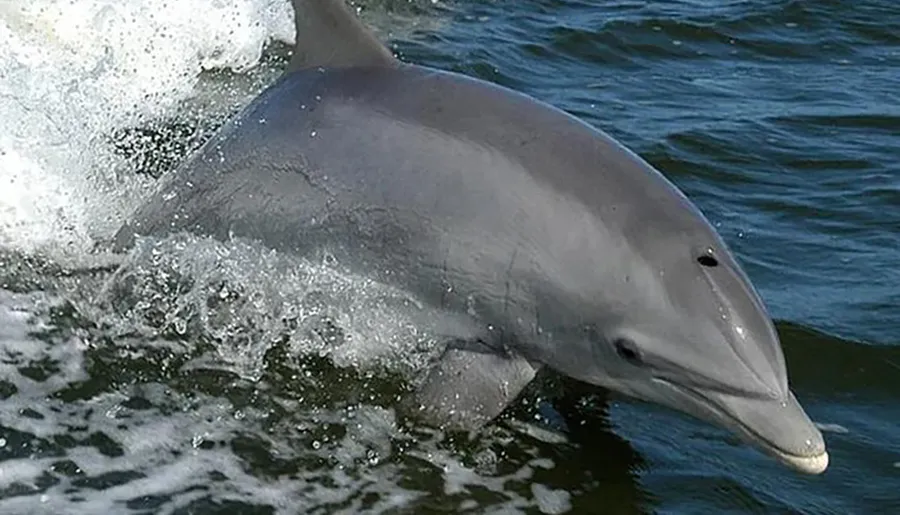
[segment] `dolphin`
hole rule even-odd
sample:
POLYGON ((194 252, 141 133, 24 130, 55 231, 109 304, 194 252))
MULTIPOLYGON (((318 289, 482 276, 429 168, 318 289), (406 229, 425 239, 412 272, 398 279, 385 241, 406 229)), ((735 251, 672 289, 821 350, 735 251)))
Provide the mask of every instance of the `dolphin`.
POLYGON ((463 75, 401 62, 369 32, 342 0, 294 0, 297 44, 286 72, 166 178, 116 234, 116 248, 126 250, 138 236, 189 232, 221 239, 248 238, 277 250, 313 258, 327 252, 342 267, 409 292, 428 310, 421 322, 441 338, 440 355, 399 407, 429 423, 452 429, 475 430, 499 416, 543 366, 583 382, 668 407, 721 426, 798 472, 823 473, 830 460, 822 437, 790 389, 780 340, 760 297, 726 245, 698 208, 656 169, 604 133, 561 110, 516 91, 463 75))

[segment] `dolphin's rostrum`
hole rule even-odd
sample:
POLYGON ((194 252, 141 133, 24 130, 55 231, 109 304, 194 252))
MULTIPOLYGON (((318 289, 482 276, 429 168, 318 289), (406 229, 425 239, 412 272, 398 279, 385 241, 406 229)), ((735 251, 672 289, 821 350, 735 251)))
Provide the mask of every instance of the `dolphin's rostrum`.
POLYGON ((796 470, 822 473, 829 462, 823 439, 790 391, 780 342, 763 303, 721 238, 694 205, 657 171, 608 136, 560 110, 513 91, 457 74, 399 62, 366 30, 341 0, 295 0, 297 44, 289 70, 171 175, 117 235, 121 249, 137 234, 157 235, 184 230, 225 239, 234 235, 258 240, 273 248, 307 256, 326 251, 353 271, 405 289, 433 310, 424 324, 446 336, 447 348, 404 407, 433 423, 472 429, 498 416, 543 365, 575 379, 674 408, 726 428, 796 470))

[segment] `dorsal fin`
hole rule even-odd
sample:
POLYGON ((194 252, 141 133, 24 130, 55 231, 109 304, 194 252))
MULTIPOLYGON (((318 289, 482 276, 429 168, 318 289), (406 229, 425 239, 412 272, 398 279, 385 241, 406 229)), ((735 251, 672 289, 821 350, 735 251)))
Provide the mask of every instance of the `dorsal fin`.
POLYGON ((392 54, 363 24, 347 5, 344 0, 291 0, 295 11, 296 45, 287 71, 313 67, 388 66, 395 66, 399 63, 392 54))

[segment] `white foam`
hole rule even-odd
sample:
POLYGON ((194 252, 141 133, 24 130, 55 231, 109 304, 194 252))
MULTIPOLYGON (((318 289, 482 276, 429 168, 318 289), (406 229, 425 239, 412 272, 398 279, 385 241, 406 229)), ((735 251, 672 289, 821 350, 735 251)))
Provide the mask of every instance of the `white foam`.
POLYGON ((534 483, 531 485, 532 493, 537 501, 541 513, 554 515, 568 512, 572 509, 571 500, 571 494, 565 490, 555 489, 551 489, 539 483, 534 483))
POLYGON ((135 177, 121 157, 113 153, 110 139, 117 129, 142 126, 154 118, 176 117, 183 102, 194 96, 201 72, 213 68, 247 69, 259 63, 264 45, 270 40, 293 41, 292 8, 287 0, 31 0, 0 3, 0 246, 28 253, 39 252, 55 255, 86 252, 99 239, 110 236, 150 183, 135 177))
POLYGON ((230 500, 273 507, 276 513, 291 513, 330 503, 347 505, 347 511, 392 512, 424 495, 420 492, 398 488, 399 465, 392 463, 392 439, 402 436, 390 410, 359 404, 340 411, 319 411, 295 402, 286 419, 269 428, 270 411, 247 405, 237 408, 228 398, 191 391, 186 394, 161 383, 151 382, 120 386, 82 400, 67 401, 53 394, 85 380, 84 354, 87 348, 67 330, 37 339, 31 334, 56 327, 47 313, 62 301, 44 293, 14 294, 0 289, 0 356, 11 362, 0 376, 15 387, 15 393, 0 403, 0 417, 5 437, 0 443, 6 455, 0 468, 0 513, 72 514, 119 513, 125 504, 158 498, 158 512, 171 513, 207 498, 219 502, 230 500), (244 435, 287 464, 305 458, 311 463, 336 458, 336 467, 314 465, 277 477, 255 471, 245 453, 235 452, 230 444, 244 435), (46 380, 35 380, 22 374, 24 364, 54 363, 59 370, 46 380), (331 441, 321 430, 323 424, 346 426, 346 432, 331 441), (125 402, 132 397, 145 399, 146 406, 134 409, 125 402), (28 410, 36 415, 22 416, 28 410))

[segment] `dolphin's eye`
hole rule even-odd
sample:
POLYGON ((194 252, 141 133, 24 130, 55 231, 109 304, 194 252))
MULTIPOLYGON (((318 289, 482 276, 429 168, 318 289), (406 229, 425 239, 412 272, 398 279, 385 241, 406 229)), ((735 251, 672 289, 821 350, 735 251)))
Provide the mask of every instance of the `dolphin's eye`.
POLYGON ((638 348, 634 342, 626 338, 617 338, 614 342, 615 349, 620 358, 634 365, 639 365, 643 362, 640 350, 638 348))
POLYGON ((714 267, 718 266, 718 261, 715 257, 708 255, 704 254, 696 258, 698 263, 705 267, 714 267))

